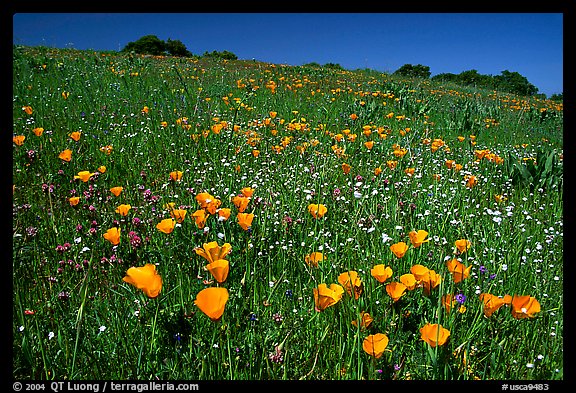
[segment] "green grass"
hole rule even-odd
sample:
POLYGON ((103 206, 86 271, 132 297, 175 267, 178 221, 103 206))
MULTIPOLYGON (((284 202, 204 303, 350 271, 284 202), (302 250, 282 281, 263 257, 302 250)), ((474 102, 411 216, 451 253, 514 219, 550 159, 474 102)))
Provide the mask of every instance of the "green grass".
POLYGON ((27 137, 22 145, 13 144, 13 374, 17 379, 178 379, 211 380, 302 379, 563 380, 563 170, 563 107, 553 102, 477 90, 449 88, 426 81, 398 79, 388 75, 238 61, 137 57, 82 51, 16 47, 13 56, 13 134, 27 137), (346 293, 335 305, 316 312, 313 291, 320 283, 337 284, 339 274, 354 269, 363 282, 358 300, 346 293), (419 263, 441 275, 443 281, 426 296, 421 288, 410 289, 397 303, 387 294, 386 287, 419 263), (479 294, 533 296, 542 308, 533 318, 515 319, 508 304, 486 318, 479 294), (231 244, 230 271, 224 284, 215 282, 194 249, 212 241, 231 244), (129 267, 154 263, 163 283, 159 297, 151 298, 123 280, 129 267), (221 319, 213 322, 194 303, 197 294, 208 286, 224 286, 230 293, 221 319), (233 213, 225 222, 210 214, 204 228, 198 228, 191 214, 200 208, 195 198, 199 192, 209 192, 233 213), (249 232, 239 227, 231 198, 246 186, 256 189, 246 210, 256 216, 249 232), (439 323, 451 332, 446 344, 432 348, 421 339, 419 329, 427 323, 439 323), (187 218, 168 235, 157 230, 155 224, 168 217, 167 202, 187 210, 187 218), (410 246, 409 231, 427 230, 429 241, 397 258, 388 247, 403 240, 410 246), (382 357, 374 359, 361 348, 366 336, 384 332, 390 340, 382 357), (470 276, 456 285, 444 261, 457 257, 472 268, 470 276), (547 170, 534 171, 531 178, 521 175, 538 152, 555 156, 547 170), (440 302, 443 294, 465 294, 465 312, 446 311, 440 302), (392 267, 393 276, 381 285, 369 272, 377 263, 392 267), (113 226, 121 227, 121 244, 113 247, 102 235, 113 226), (314 219, 306 209, 310 203, 323 203, 329 211, 322 219, 314 219), (328 258, 316 267, 306 265, 305 256, 318 250, 328 258), (375 319, 367 329, 352 325, 365 310, 375 319), (97 172, 102 165, 107 169, 85 183, 73 178, 81 171, 97 172), (465 254, 456 254, 454 241, 468 238, 473 245, 465 254), (504 163, 477 158, 475 151, 487 149, 504 163), (122 202, 133 206, 125 218, 114 211, 122 202), (70 163, 57 157, 63 149, 73 150, 70 163), (477 176, 477 186, 465 187, 465 175, 477 176), (182 181, 170 181, 170 171, 183 171, 182 181), (409 151, 402 157, 393 156, 395 144, 409 151), (139 246, 130 245, 130 231, 142 238, 139 246), (447 159, 462 165, 460 172, 445 166, 447 159), (125 187, 119 197, 112 196, 110 187, 125 187), (73 130, 82 132, 79 142, 68 137, 73 130), (436 152, 430 148, 436 139, 445 143, 436 152), (345 147, 344 155, 336 155, 331 146, 345 147), (79 205, 70 206, 69 197, 80 196, 79 205), (222 121, 225 126, 218 134, 210 130, 222 121), (344 161, 352 167, 348 175, 341 170, 344 161), (363 145, 368 139, 376 142, 370 151, 363 145), (388 160, 399 161, 395 170, 387 167, 388 160), (282 361, 271 360, 278 347, 282 361), (32 131, 39 126, 45 130, 39 137, 32 131), (405 168, 415 168, 414 176, 407 176, 405 168), (499 204, 494 195, 508 197, 499 204), (112 145, 110 155, 100 149, 112 145), (348 140, 344 130, 357 137, 348 140), (362 133, 369 124, 372 134, 362 133))

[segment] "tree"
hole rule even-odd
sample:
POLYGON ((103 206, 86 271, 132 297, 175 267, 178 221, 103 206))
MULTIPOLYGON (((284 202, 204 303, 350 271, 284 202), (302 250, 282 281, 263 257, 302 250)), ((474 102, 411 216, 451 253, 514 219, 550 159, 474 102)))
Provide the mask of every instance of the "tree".
POLYGON ((550 100, 555 101, 563 101, 563 93, 557 94, 559 93, 555 93, 550 96, 550 100))
POLYGON ((180 40, 172 40, 169 38, 165 44, 165 48, 168 53, 169 54, 173 56, 182 57, 190 57, 193 55, 180 40))
POLYGON ((531 96, 537 93, 538 89, 528 81, 526 77, 523 76, 517 72, 511 72, 506 70, 501 72, 501 75, 494 77, 496 84, 497 89, 503 91, 519 95, 531 96))
POLYGON ((405 64, 395 71, 394 74, 406 77, 413 78, 417 78, 428 79, 431 74, 429 66, 425 66, 420 64, 415 65, 409 64, 405 64))
POLYGON ((155 35, 146 35, 134 42, 129 42, 124 48, 121 52, 134 52, 140 54, 146 54, 158 56, 165 54, 166 47, 166 43, 155 35))

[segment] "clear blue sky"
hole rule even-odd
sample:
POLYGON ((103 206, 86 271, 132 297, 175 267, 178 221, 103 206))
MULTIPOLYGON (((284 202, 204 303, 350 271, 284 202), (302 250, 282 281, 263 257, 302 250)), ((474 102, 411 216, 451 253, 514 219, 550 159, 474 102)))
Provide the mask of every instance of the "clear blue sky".
POLYGON ((162 40, 181 40, 193 54, 227 50, 237 55, 241 59, 252 59, 279 64, 300 65, 312 62, 321 64, 337 63, 347 69, 369 68, 383 72, 392 72, 405 64, 420 64, 429 66, 432 75, 447 72, 458 74, 463 71, 474 69, 481 74, 498 75, 505 70, 519 73, 546 95, 563 92, 563 13, 185 13, 181 14, 159 13, 16 13, 13 17, 13 43, 31 46, 43 45, 57 48, 72 47, 78 49, 117 50, 145 35, 155 35, 162 40))

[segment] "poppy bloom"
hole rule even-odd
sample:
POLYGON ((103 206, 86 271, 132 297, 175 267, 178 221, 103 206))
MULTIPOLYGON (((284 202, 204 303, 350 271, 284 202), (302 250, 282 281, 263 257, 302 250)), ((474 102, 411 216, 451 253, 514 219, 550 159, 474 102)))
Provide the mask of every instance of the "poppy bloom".
POLYGON ((469 175, 465 177, 466 185, 467 188, 473 188, 476 184, 477 186, 478 181, 475 175, 469 175))
POLYGON ((413 275, 417 282, 419 282, 427 278, 427 276, 429 273, 429 269, 426 267, 420 264, 416 264, 411 267, 410 271, 413 275))
POLYGON ((338 282, 345 288, 347 292, 351 297, 354 292, 354 298, 357 300, 362 293, 363 289, 362 282, 358 275, 357 271, 348 271, 340 274, 338 278, 338 282))
POLYGON ((183 209, 172 209, 170 212, 171 217, 175 219, 177 222, 178 223, 182 223, 184 220, 187 213, 187 210, 183 209))
POLYGON ((428 323, 421 328, 420 327, 421 338, 432 347, 436 347, 438 345, 444 345, 448 339, 450 335, 450 331, 444 328, 439 324, 432 324, 428 323))
POLYGON ((498 296, 487 293, 482 293, 479 297, 484 304, 483 310, 485 317, 490 317, 493 313, 506 304, 510 304, 512 299, 508 294, 503 298, 498 297, 498 296))
POLYGON ((458 283, 465 279, 469 277, 472 265, 467 267, 455 258, 446 261, 446 265, 449 271, 452 275, 454 283, 458 283))
POLYGON ((424 290, 423 291, 425 295, 429 295, 432 289, 436 287, 441 283, 442 277, 433 270, 429 270, 427 275, 421 282, 422 286, 424 290))
POLYGON ((216 211, 218 216, 218 221, 225 221, 230 218, 231 210, 228 208, 221 208, 216 211))
POLYGON ((441 302, 443 306, 447 312, 451 312, 450 311, 456 302, 456 301, 455 297, 451 294, 446 294, 441 297, 441 302))
POLYGON ((393 273, 392 269, 389 267, 387 267, 383 264, 379 264, 374 266, 371 270, 371 274, 378 282, 383 283, 391 277, 393 273))
POLYGON ((123 187, 119 186, 115 187, 110 188, 111 193, 117 197, 118 197, 123 190, 123 187))
POLYGON ((447 160, 446 159, 445 164, 448 169, 452 169, 454 166, 456 162, 454 161, 456 160, 447 160))
POLYGON ((169 173, 170 179, 170 180, 175 181, 181 181, 183 173, 182 171, 173 171, 169 173))
POLYGON ((374 141, 366 141, 365 143, 364 141, 364 146, 369 150, 371 150, 372 149, 374 145, 374 141))
POLYGON ((158 296, 162 288, 162 278, 158 273, 154 264, 147 264, 142 267, 132 267, 128 269, 126 275, 122 280, 142 290, 149 298, 154 298, 158 296))
POLYGON ((68 149, 66 149, 60 153, 58 157, 64 161, 69 162, 71 161, 72 151, 68 149))
POLYGON ((43 134, 44 130, 44 128, 38 127, 33 129, 34 134, 39 137, 43 134))
POLYGON ((100 166, 99 168, 98 166, 98 171, 101 173, 105 173, 107 169, 106 166, 100 166))
POLYGON ((75 206, 79 203, 80 197, 70 197, 69 200, 69 202, 71 206, 75 206))
POLYGON ((359 117, 354 113, 353 113, 349 116, 351 120, 355 120, 359 117))
POLYGON ((166 218, 168 219, 164 219, 156 225, 156 228, 160 231, 166 234, 169 234, 173 232, 175 225, 175 220, 171 218, 166 218))
POLYGON ((389 159, 386 163, 389 169, 393 170, 397 167, 398 161, 390 160, 389 159))
POLYGON ((408 249, 408 245, 406 243, 402 242, 398 242, 390 246, 390 250, 394 253, 397 258, 402 258, 405 254, 408 249))
POLYGON ((73 132, 69 135, 71 139, 73 139, 75 141, 79 141, 79 140, 81 136, 81 132, 75 131, 73 132))
POLYGON ((241 189, 241 191, 242 195, 248 198, 252 197, 255 190, 253 188, 249 187, 245 187, 241 189))
POLYGON ((254 216, 254 214, 250 213, 238 213, 237 216, 238 223, 244 230, 248 230, 251 227, 254 216))
POLYGON ((412 176, 415 172, 415 168, 407 168, 403 171, 409 176, 412 176))
POLYGON ((246 209, 250 200, 249 198, 243 195, 238 195, 233 197, 232 196, 232 201, 240 213, 243 213, 246 209))
POLYGON ((200 209, 191 214, 194 219, 196 225, 199 229, 203 229, 205 227, 206 221, 208 217, 205 210, 201 209, 200 209))
POLYGON ((106 233, 103 234, 103 237, 107 240, 113 245, 115 246, 119 244, 120 242, 120 228, 116 227, 111 227, 113 228, 108 229, 106 233))
POLYGON ((74 179, 79 179, 83 182, 87 182, 92 176, 94 174, 88 171, 81 171, 77 173, 79 174, 75 176, 74 175, 74 179))
POLYGON ((403 284, 399 282, 392 282, 386 285, 386 291, 391 298, 392 298, 394 302, 396 302, 404 295, 405 295, 407 287, 403 284))
POLYGON ((377 176, 381 174, 382 172, 383 171, 381 167, 376 167, 378 168, 375 168, 373 172, 375 176, 377 176))
POLYGON ((499 194, 495 195, 494 196, 494 197, 496 201, 496 202, 501 203, 507 200, 507 197, 499 194))
POLYGON ((115 211, 121 215, 122 216, 127 216, 128 213, 131 208, 131 205, 127 204, 122 204, 118 206, 115 211))
POLYGON ((209 193, 204 192, 196 195, 195 199, 199 204, 202 209, 206 209, 207 210, 213 215, 212 210, 215 212, 218 207, 220 206, 221 202, 209 193))
MULTIPOLYGON (((368 313, 363 311, 360 314, 360 329, 364 329, 368 328, 373 321, 373 317, 368 313)), ((351 323, 353 326, 358 327, 358 321, 354 319, 351 323)))
POLYGON ((197 294, 194 304, 213 321, 218 321, 222 316, 227 302, 229 298, 229 294, 227 289, 223 287, 210 287, 204 289, 197 294))
POLYGON ((23 108, 22 106, 22 110, 24 110, 26 114, 31 115, 33 112, 33 110, 31 106, 24 106, 23 108))
POLYGON ((408 273, 401 276, 400 277, 400 282, 405 285, 408 290, 413 290, 416 286, 417 282, 415 277, 412 273, 408 273))
POLYGON ((312 252, 312 253, 305 256, 305 261, 308 265, 313 267, 317 267, 319 262, 323 261, 325 259, 322 253, 318 252, 312 252))
POLYGON ((455 241, 455 246, 460 253, 463 253, 467 251, 471 246, 471 242, 468 240, 464 239, 460 239, 455 241))
POLYGON ((388 344, 389 340, 386 335, 381 333, 370 335, 365 338, 362 346, 364 351, 368 354, 376 359, 380 358, 383 354, 388 344))
POLYGON ((13 143, 14 143, 18 146, 24 145, 23 144, 26 137, 23 135, 18 135, 13 137, 13 143))
POLYGON ((323 284, 319 284, 317 288, 313 288, 314 297, 315 305, 317 311, 322 311, 331 306, 335 305, 341 298, 344 292, 344 288, 337 284, 331 284, 329 288, 325 283, 321 283, 323 284))
POLYGON ((315 218, 321 218, 327 213, 327 209, 325 205, 321 204, 312 204, 308 205, 308 210, 311 215, 315 218))
POLYGON ((516 319, 532 318, 536 315, 533 314, 539 313, 541 309, 538 301, 534 297, 528 296, 513 296, 511 303, 511 310, 512 316, 516 319))
POLYGON ((222 283, 226 280, 229 272, 229 261, 224 259, 220 259, 206 265, 205 267, 211 274, 217 282, 222 283))
POLYGON ((345 174, 349 174, 350 170, 351 170, 351 166, 349 164, 345 163, 344 162, 341 166, 344 173, 345 174))
POLYGON ((416 230, 414 230, 409 233, 409 237, 413 247, 417 248, 421 246, 423 242, 427 242, 430 240, 425 238, 428 236, 428 232, 423 230, 414 231, 416 230))
POLYGON ((232 250, 230 243, 225 243, 220 247, 216 241, 213 241, 208 243, 204 243, 202 247, 197 247, 193 250, 197 253, 196 254, 201 256, 206 259, 210 263, 212 263, 225 258, 232 250))

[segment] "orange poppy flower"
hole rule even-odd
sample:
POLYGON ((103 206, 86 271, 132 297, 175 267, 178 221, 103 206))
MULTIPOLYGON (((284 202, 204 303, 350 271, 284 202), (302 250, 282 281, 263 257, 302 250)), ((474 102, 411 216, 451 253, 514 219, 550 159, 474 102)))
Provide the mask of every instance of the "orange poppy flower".
POLYGON ((441 297, 441 302, 446 311, 449 313, 451 309, 454 305, 456 302, 456 301, 455 297, 451 294, 446 294, 441 297))
POLYGON ((355 120, 359 117, 354 113, 353 113, 349 116, 351 120, 355 120))
MULTIPOLYGON (((373 317, 368 313, 363 311, 360 314, 360 329, 364 329, 368 328, 373 321, 373 317)), ((358 327, 358 321, 354 319, 351 323, 353 326, 358 327)))
POLYGON ((172 209, 170 212, 171 217, 175 219, 177 222, 178 223, 182 223, 184 220, 187 213, 187 210, 183 209, 172 209))
POLYGON ((371 150, 372 149, 374 145, 374 141, 366 141, 365 143, 364 141, 364 146, 369 150, 371 150))
POLYGON ((199 204, 202 209, 203 209, 207 208, 209 204, 213 202, 216 198, 211 195, 211 194, 204 192, 198 194, 194 197, 199 204))
POLYGON ((210 263, 212 263, 225 258, 232 250, 230 243, 225 243, 220 247, 216 241, 213 241, 208 243, 204 243, 202 247, 197 247, 193 250, 197 253, 196 254, 201 256, 206 259, 210 263))
POLYGON ((250 213, 238 213, 237 216, 238 223, 244 230, 248 230, 251 227, 254 216, 254 214, 250 213))
POLYGON ((200 229, 204 229, 208 216, 205 210, 204 209, 200 209, 195 211, 192 215, 195 221, 196 226, 200 229))
POLYGON ((467 251, 471 246, 471 242, 468 240, 464 239, 460 239, 455 241, 455 246, 460 253, 463 253, 467 251))
POLYGON ((238 195, 233 197, 232 196, 232 201, 240 213, 241 213, 245 211, 250 201, 250 199, 243 195, 238 195))
POLYGON ((325 310, 328 307, 335 305, 341 298, 344 292, 344 288, 337 284, 331 284, 329 288, 325 283, 323 283, 318 285, 318 287, 313 289, 314 298, 316 310, 321 311, 325 310))
POLYGON ((349 174, 350 170, 351 170, 351 166, 349 164, 345 163, 344 162, 341 166, 342 170, 343 170, 344 174, 349 174))
POLYGON ((115 187, 110 188, 111 193, 117 197, 118 197, 123 190, 123 187, 119 186, 115 187))
POLYGON ((354 292, 354 298, 357 300, 363 291, 363 287, 361 279, 358 277, 358 273, 355 271, 349 271, 343 273, 338 276, 338 282, 345 288, 347 292, 351 297, 354 292))
POLYGON ((229 261, 224 259, 220 259, 206 265, 205 267, 211 274, 217 282, 222 283, 226 280, 229 272, 229 261))
POLYGON ((383 171, 381 167, 376 167, 378 168, 375 168, 373 172, 375 176, 377 176, 381 174, 382 172, 383 171))
POLYGON ((248 198, 252 197, 255 190, 253 188, 249 187, 245 187, 241 189, 241 191, 242 195, 248 198))
POLYGON ((427 277, 421 281, 421 283, 423 287, 423 292, 425 295, 429 295, 432 289, 436 287, 441 283, 442 279, 442 277, 433 270, 429 270, 428 273, 427 277))
POLYGON ((422 244, 429 241, 430 240, 425 238, 428 236, 428 232, 423 230, 420 230, 416 231, 414 230, 409 233, 409 237, 412 245, 416 248, 420 247, 422 244))
POLYGON ((386 163, 389 168, 389 169, 393 170, 397 167, 398 161, 390 160, 389 159, 386 163))
POLYGON ((386 291, 391 298, 392 298, 394 302, 397 302, 401 297, 405 295, 407 288, 403 283, 399 282, 392 282, 386 285, 386 291))
POLYGON ((98 166, 98 171, 101 173, 105 173, 107 169, 105 165, 104 167, 103 165, 99 167, 98 166))
POLYGON ((127 204, 121 204, 116 208, 115 212, 120 214, 122 216, 127 216, 128 213, 131 208, 131 205, 127 204))
POLYGON ((472 265, 467 267, 462 263, 455 258, 446 261, 446 265, 449 271, 452 275, 453 279, 456 284, 469 277, 472 265))
POLYGON ((113 228, 108 229, 106 233, 103 234, 103 237, 110 242, 114 246, 119 244, 120 242, 120 228, 116 227, 111 227, 113 228))
POLYGON ((72 151, 68 149, 66 149, 60 153, 58 157, 64 161, 69 162, 71 161, 72 151))
POLYGON ((387 267, 383 264, 379 264, 374 266, 371 270, 371 274, 378 282, 383 283, 391 277, 393 273, 392 269, 389 267, 387 267))
POLYGON ((33 129, 34 134, 39 137, 43 134, 44 130, 44 128, 38 127, 33 129))
POLYGON ((169 173, 170 179, 170 180, 179 182, 180 181, 181 181, 183 173, 182 171, 173 171, 169 173))
POLYGON ((506 304, 510 304, 511 298, 507 294, 508 298, 501 298, 495 295, 487 293, 482 293, 479 297, 484 304, 483 310, 485 317, 491 317, 491 315, 501 307, 506 304))
POLYGON ((407 168, 403 171, 409 176, 412 176, 415 172, 415 168, 407 168))
POLYGON ((467 188, 473 188, 476 184, 477 186, 478 181, 475 175, 469 175, 465 177, 466 185, 467 188))
POLYGON ((75 141, 79 141, 79 140, 81 136, 81 132, 75 131, 73 132, 69 135, 71 139, 73 139, 75 141))
POLYGON ((173 232, 175 225, 175 220, 171 218, 166 218, 168 219, 164 219, 156 225, 156 228, 160 231, 166 234, 169 234, 173 232))
POLYGON ((408 290, 414 290, 416 286, 417 282, 415 277, 412 273, 408 273, 401 276, 400 277, 400 282, 405 285, 408 290))
POLYGON ((381 333, 370 335, 364 339, 362 347, 365 352, 376 359, 380 358, 383 354, 388 344, 389 340, 386 335, 381 333))
POLYGON ((514 296, 511 301, 511 311, 512 315, 515 319, 534 318, 534 314, 539 313, 541 309, 538 301, 534 297, 528 296, 514 296))
POLYGON ((444 345, 447 341, 450 335, 450 331, 444 328, 439 324, 432 324, 428 323, 421 328, 420 327, 421 338, 432 347, 436 347, 438 345, 444 345))
POLYGON ((309 204, 308 206, 308 210, 313 217, 316 218, 321 218, 327 213, 327 209, 325 205, 321 204, 309 204))
POLYGON ((132 267, 128 269, 126 275, 122 280, 142 290, 149 298, 154 298, 158 296, 162 288, 162 278, 158 273, 154 264, 147 264, 142 267, 132 267))
POLYGON ((218 217, 218 221, 224 221, 228 219, 229 219, 231 213, 231 209, 227 208, 221 208, 217 210, 218 217))
POLYGON ((14 143, 18 146, 22 146, 26 138, 24 135, 18 135, 13 137, 13 143, 14 143))
POLYGON ((420 264, 416 264, 411 267, 410 271, 414 276, 417 282, 419 282, 426 279, 429 274, 429 269, 426 267, 420 264))
POLYGON ((397 258, 402 258, 405 254, 408 249, 408 245, 406 243, 402 242, 398 242, 390 246, 390 249, 394 254, 397 258))
POLYGON ((80 197, 70 197, 69 200, 69 202, 71 206, 75 206, 79 203, 80 197))
POLYGON ((33 110, 31 106, 25 106, 21 108, 25 111, 26 114, 31 115, 33 112, 33 110))
POLYGON ((88 171, 82 171, 77 173, 79 174, 76 176, 74 176, 74 179, 79 179, 83 182, 87 182, 91 177, 94 174, 88 171))
POLYGON ((197 294, 194 304, 213 321, 218 321, 222 316, 227 302, 229 298, 229 294, 227 289, 223 287, 210 287, 204 289, 197 294))
POLYGON ((448 169, 452 169, 454 166, 456 162, 454 161, 456 160, 447 160, 446 159, 445 164, 448 169))
POLYGON ((323 254, 319 252, 312 252, 312 253, 305 256, 305 261, 308 265, 313 267, 317 267, 319 262, 323 261, 325 259, 323 254))

